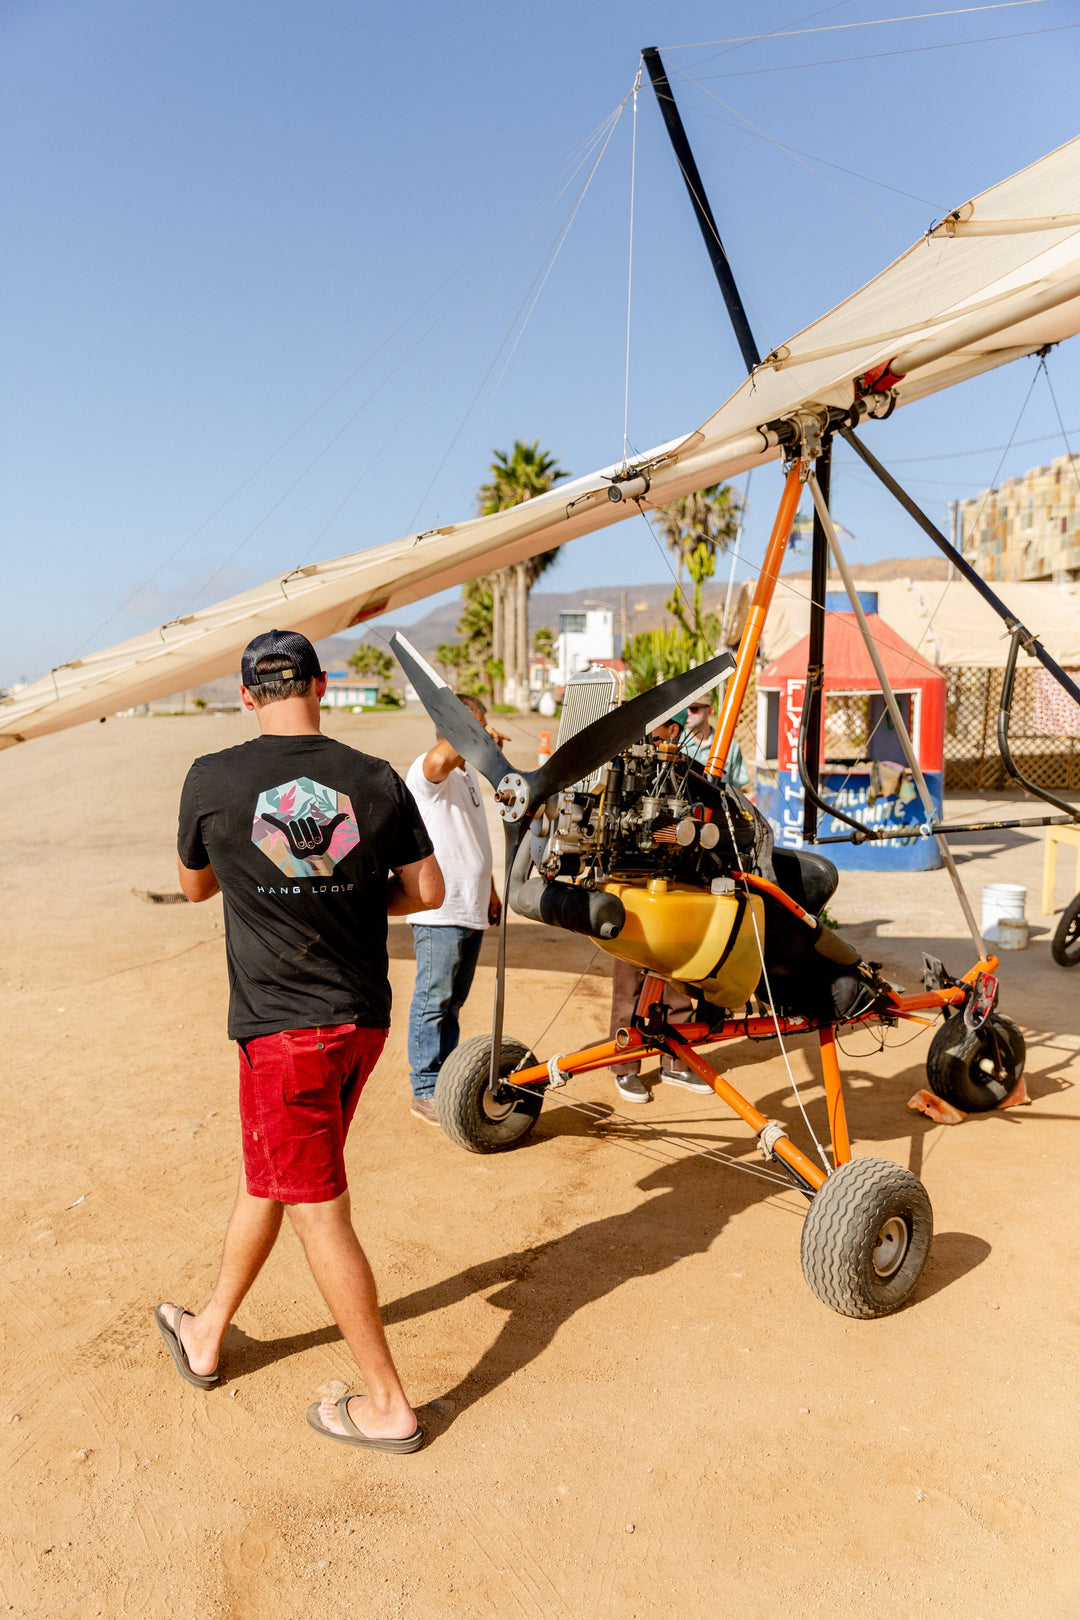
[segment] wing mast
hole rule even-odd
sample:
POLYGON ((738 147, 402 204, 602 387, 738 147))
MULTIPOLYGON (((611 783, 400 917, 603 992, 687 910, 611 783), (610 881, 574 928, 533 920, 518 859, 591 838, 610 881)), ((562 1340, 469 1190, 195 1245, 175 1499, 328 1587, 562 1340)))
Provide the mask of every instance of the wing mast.
MULTIPOLYGON (((837 431, 999 616, 1010 630, 1011 646, 998 721, 998 738, 1005 764, 1025 789, 1078 821, 1080 812, 1024 776, 1013 762, 1008 743, 1008 721, 1016 659, 1021 647, 1041 663, 1073 700, 1080 702, 1080 689, 855 435, 849 413, 830 409, 822 420, 816 464, 807 684, 797 752, 798 768, 804 790, 803 839, 816 843, 819 810, 853 826, 851 837, 859 841, 880 836, 824 802, 820 795, 820 773, 825 612, 831 520, 828 510, 832 435, 837 431)), ((642 52, 677 160, 747 369, 751 373, 761 365, 742 299, 721 240, 659 52, 652 46, 642 52)), ((1002 308, 969 318, 967 327, 945 339, 930 339, 857 379, 857 397, 883 393, 903 380, 907 370, 954 352, 958 337, 964 344, 996 333, 1025 315, 1056 307, 1080 288, 1080 277, 1039 291, 1002 308)), ((708 768, 719 776, 726 761, 737 715, 729 710, 740 705, 757 645, 753 610, 739 652, 738 669, 727 691, 708 768)), ((844 579, 863 638, 896 722, 900 712, 847 575, 844 579)), ((774 557, 776 530, 753 603, 761 621, 768 609, 783 553, 774 557)), ((977 949, 982 947, 971 910, 947 848, 944 830, 934 826, 977 949)), ((1046 220, 1044 228, 1072 223, 1073 215, 1046 220)), ((911 758, 911 744, 901 721, 898 730, 911 758)), ((800 436, 793 421, 787 433, 789 446, 800 436)))
MULTIPOLYGON (((748 374, 752 374, 761 364, 761 357, 751 331, 746 309, 718 229, 659 51, 649 46, 642 52, 665 124, 748 374)), ((813 526, 809 666, 800 739, 805 790, 802 835, 811 842, 817 835, 819 807, 825 809, 819 793, 826 593, 828 569, 828 539, 815 507, 813 526)), ((725 708, 718 721, 718 744, 708 765, 722 773, 749 672, 742 669, 756 654, 756 641, 753 648, 740 646, 740 669, 726 693, 725 708)), ((831 462, 831 434, 824 434, 816 464, 817 478, 827 505, 829 497, 831 462)), ((776 582, 762 577, 769 599, 776 582)), ((777 575, 787 541, 785 532, 776 567, 777 575)))

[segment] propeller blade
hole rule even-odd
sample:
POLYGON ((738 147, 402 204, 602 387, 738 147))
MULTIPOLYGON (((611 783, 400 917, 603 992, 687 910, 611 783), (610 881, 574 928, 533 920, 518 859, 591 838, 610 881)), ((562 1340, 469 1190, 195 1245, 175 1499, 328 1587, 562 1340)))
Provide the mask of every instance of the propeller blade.
POLYGON ((495 787, 513 769, 497 745, 469 709, 403 636, 395 631, 389 643, 409 681, 440 734, 495 787))
POLYGON ((731 653, 725 652, 690 671, 675 677, 601 717, 568 740, 536 772, 524 773, 529 786, 530 810, 551 795, 581 780, 670 718, 695 697, 710 689, 736 666, 731 653))

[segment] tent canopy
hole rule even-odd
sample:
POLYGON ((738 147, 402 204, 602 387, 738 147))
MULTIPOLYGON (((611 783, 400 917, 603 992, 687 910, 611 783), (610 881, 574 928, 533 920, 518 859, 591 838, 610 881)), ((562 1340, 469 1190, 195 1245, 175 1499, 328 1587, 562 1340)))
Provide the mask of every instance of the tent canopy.
MULTIPOLYGON (((834 614, 827 615, 825 626, 824 659, 827 687, 835 689, 878 689, 878 679, 854 614, 834 614)), ((890 683, 895 689, 904 690, 914 680, 944 680, 944 675, 905 641, 876 613, 867 615, 867 621, 890 683)), ((761 671, 758 677, 758 688, 779 688, 790 678, 806 677, 809 639, 805 636, 761 671)))
MULTIPOLYGON (((762 425, 797 411, 850 406, 858 395, 893 388, 901 406, 1080 331, 1080 141, 1079 137, 963 206, 866 286, 782 346, 698 430, 635 458, 632 466, 648 468, 652 486, 641 507, 662 504, 740 473, 781 453, 763 434, 762 425)), ((299 629, 314 638, 330 635, 444 589, 606 526, 637 511, 637 502, 609 500, 612 479, 625 468, 611 466, 502 513, 422 533, 279 576, 251 590, 81 660, 73 660, 0 703, 0 746, 36 737, 195 685, 238 668, 241 649, 253 635, 276 626, 299 629)))
MULTIPOLYGON (((922 580, 915 577, 890 581, 854 581, 860 590, 878 595, 878 618, 896 638, 916 649, 929 663, 940 668, 961 665, 1004 668, 1010 641, 1000 618, 963 580, 922 580)), ((1064 668, 1080 668, 1080 584, 995 583, 994 589, 1019 620, 1034 629, 1048 652, 1064 668)), ((808 634, 810 613, 810 580, 788 581, 780 578, 762 637, 763 656, 769 663, 779 659, 808 634)), ((739 628, 754 590, 752 581, 742 585, 734 623, 739 628)), ((1035 660, 1021 650, 1019 667, 1034 666, 1035 660)), ((827 632, 835 617, 826 618, 827 632)))

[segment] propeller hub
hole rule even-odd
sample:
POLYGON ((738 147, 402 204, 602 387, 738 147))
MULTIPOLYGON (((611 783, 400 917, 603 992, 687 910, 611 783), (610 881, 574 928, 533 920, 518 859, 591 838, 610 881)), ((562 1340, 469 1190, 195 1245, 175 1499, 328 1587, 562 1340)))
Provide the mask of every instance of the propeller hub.
POLYGON ((496 789, 495 797, 499 813, 504 821, 512 823, 519 822, 524 816, 528 807, 529 795, 527 783, 522 775, 514 771, 503 776, 496 789))

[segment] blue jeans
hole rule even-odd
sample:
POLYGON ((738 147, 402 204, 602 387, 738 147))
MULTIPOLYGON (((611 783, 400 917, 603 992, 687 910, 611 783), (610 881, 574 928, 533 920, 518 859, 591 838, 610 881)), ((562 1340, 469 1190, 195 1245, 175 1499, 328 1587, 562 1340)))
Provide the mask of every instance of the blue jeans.
POLYGON ((413 1097, 432 1099, 439 1070, 459 1042, 459 1013, 471 989, 484 931, 447 925, 412 924, 417 970, 414 991, 409 1013, 408 1056, 413 1097))

